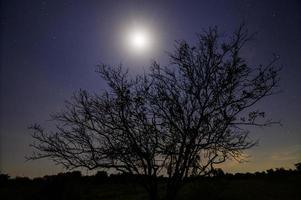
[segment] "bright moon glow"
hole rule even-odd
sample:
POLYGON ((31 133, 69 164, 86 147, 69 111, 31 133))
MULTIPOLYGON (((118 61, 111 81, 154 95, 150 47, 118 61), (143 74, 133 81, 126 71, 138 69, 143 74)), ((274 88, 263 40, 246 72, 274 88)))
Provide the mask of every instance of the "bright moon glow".
POLYGON ((140 29, 142 30, 134 30, 129 32, 128 35, 128 41, 130 46, 133 51, 140 53, 140 52, 144 52, 150 48, 151 43, 151 39, 149 34, 147 31, 140 29))
POLYGON ((147 44, 147 38, 145 33, 141 32, 134 32, 131 39, 132 41, 133 46, 140 49, 143 48, 145 48, 147 44))

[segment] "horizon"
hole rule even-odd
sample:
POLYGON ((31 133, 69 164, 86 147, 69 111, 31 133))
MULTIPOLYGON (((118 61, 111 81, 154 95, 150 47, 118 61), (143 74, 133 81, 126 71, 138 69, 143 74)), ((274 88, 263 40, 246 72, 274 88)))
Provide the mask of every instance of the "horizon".
MULTIPOLYGON (((66 174, 76 172, 80 172, 81 174, 81 176, 96 176, 98 172, 104 172, 106 173, 108 177, 116 175, 120 175, 127 174, 129 173, 111 172, 107 171, 109 170, 104 170, 100 169, 92 171, 86 172, 83 170, 78 169, 75 169, 71 170, 67 170, 58 172, 54 174, 47 174, 40 176, 11 176, 10 174, 4 173, 1 170, 0 173, 2 175, 9 175, 7 176, 11 179, 22 178, 28 178, 32 180, 37 178, 41 178, 49 176, 57 176, 62 174, 66 174)), ((249 172, 250 171, 238 172, 229 172, 225 171, 221 168, 215 168, 215 170, 219 170, 220 169, 223 171, 224 175, 231 175, 250 174, 254 175, 257 173, 261 173, 266 174, 270 173, 267 171, 272 170, 275 172, 280 170, 284 170, 287 172, 295 171, 298 172, 298 170, 296 166, 293 168, 289 168, 279 167, 267 169, 265 170, 249 172)), ((130 174, 128 175, 135 176, 144 176, 142 175, 134 174, 130 174)), ((203 176, 197 175, 194 177, 201 177, 203 176)), ((210 178, 215 176, 205 176, 210 178)), ((167 177, 163 175, 162 177, 168 178, 167 177)), ((301 163, 297 163, 295 164, 299 164, 301 163)))

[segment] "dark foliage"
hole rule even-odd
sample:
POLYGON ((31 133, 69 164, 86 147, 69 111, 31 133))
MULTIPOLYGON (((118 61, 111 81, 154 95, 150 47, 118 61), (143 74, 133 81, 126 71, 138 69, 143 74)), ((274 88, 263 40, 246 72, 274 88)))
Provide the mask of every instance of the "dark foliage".
POLYGON ((0 171, 0 185, 5 185, 8 181, 10 177, 10 176, 6 174, 2 174, 0 171))
MULTIPOLYGON (((57 175, 47 176, 31 179, 25 177, 21 177, 5 179, 0 185, 0 199, 23 200, 30 200, 41 199, 46 200, 55 199, 59 200, 90 199, 101 199, 105 200, 122 199, 146 199, 146 194, 137 183, 144 180, 145 177, 141 176, 126 174, 113 174, 109 176, 105 172, 101 171, 92 176, 83 176, 78 172, 61 173, 57 175)), ((185 185, 179 192, 178 199, 207 199, 215 200, 220 199, 257 199, 272 200, 276 199, 283 200, 289 199, 296 200, 300 198, 301 194, 298 186, 301 184, 301 173, 297 170, 287 170, 279 168, 280 169, 266 170, 269 172, 241 173, 231 174, 227 173, 223 173, 220 168, 215 176, 208 177, 198 176, 184 179, 185 185)), ((159 191, 159 196, 163 196, 162 193, 168 182, 167 178, 161 177, 158 179, 159 191)), ((0 173, 0 177, 6 176, 8 176, 0 173)))
POLYGON ((295 166, 297 170, 301 172, 301 162, 297 163, 296 162, 295 166))

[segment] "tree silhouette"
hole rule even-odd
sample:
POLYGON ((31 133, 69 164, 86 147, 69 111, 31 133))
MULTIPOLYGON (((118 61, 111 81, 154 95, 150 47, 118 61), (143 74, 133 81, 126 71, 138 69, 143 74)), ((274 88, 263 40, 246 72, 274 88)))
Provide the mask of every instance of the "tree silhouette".
POLYGON ((177 193, 183 184, 183 179, 192 175, 206 176, 214 172, 214 166, 229 159, 240 160, 243 151, 254 146, 256 142, 249 138, 246 126, 267 126, 275 122, 265 119, 265 113, 256 109, 252 109, 255 104, 264 97, 274 94, 279 81, 278 75, 280 69, 275 67, 276 57, 265 66, 250 67, 245 59, 241 57, 241 51, 244 46, 251 38, 245 27, 241 26, 229 39, 223 42, 216 28, 212 28, 198 35, 198 41, 194 47, 183 41, 177 42, 175 52, 170 54, 170 65, 162 66, 157 63, 153 63, 149 73, 141 76, 130 78, 127 71, 120 66, 116 67, 109 67, 105 65, 99 65, 97 71, 110 87, 101 94, 91 94, 84 90, 75 93, 72 99, 67 102, 65 111, 52 116, 58 128, 53 132, 47 132, 37 124, 32 126, 35 143, 31 144, 35 150, 30 159, 49 158, 55 162, 64 166, 68 169, 83 167, 90 169, 114 169, 121 172, 146 176, 142 183, 148 192, 150 199, 158 199, 158 176, 162 175, 167 177, 166 199, 175 199, 177 193))
POLYGON ((296 170, 296 171, 301 172, 301 162, 295 164, 296 170))

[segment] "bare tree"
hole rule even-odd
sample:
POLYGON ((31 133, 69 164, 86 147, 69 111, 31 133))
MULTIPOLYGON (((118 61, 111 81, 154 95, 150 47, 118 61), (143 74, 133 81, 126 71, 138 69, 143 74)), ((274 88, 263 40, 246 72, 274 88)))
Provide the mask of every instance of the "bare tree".
POLYGON ((57 123, 57 128, 54 132, 46 133, 38 124, 31 127, 34 131, 33 136, 36 142, 32 146, 35 150, 30 159, 49 158, 69 169, 84 167, 92 170, 98 168, 111 169, 132 174, 144 175, 146 179, 143 184, 149 194, 150 199, 158 199, 158 176, 162 175, 167 177, 166 199, 174 199, 182 185, 185 178, 193 175, 206 176, 214 171, 214 166, 230 159, 240 160, 243 151, 252 147, 257 143, 249 137, 247 126, 267 126, 274 123, 270 120, 265 120, 264 112, 251 108, 260 100, 275 93, 279 80, 278 76, 280 69, 275 67, 276 58, 264 66, 250 67, 245 59, 241 57, 241 51, 244 46, 251 38, 243 25, 227 41, 221 41, 216 28, 212 28, 198 35, 198 41, 195 46, 191 46, 185 41, 178 42, 174 53, 170 54, 171 62, 169 66, 164 67, 154 62, 148 74, 130 79, 127 72, 123 70, 121 66, 114 68, 103 65, 99 65, 98 72, 102 78, 107 81, 109 89, 101 94, 90 94, 83 90, 79 91, 67 104, 65 111, 52 116, 57 123))

